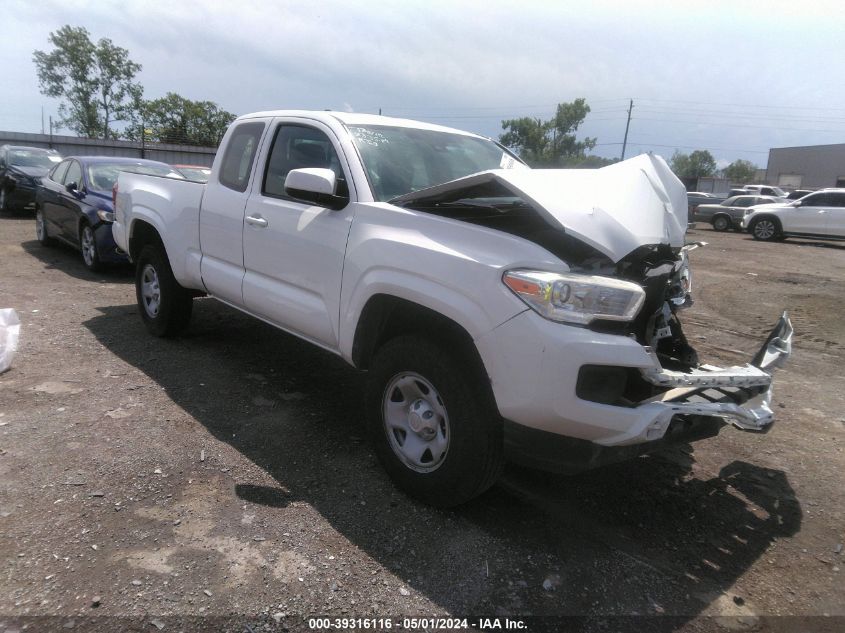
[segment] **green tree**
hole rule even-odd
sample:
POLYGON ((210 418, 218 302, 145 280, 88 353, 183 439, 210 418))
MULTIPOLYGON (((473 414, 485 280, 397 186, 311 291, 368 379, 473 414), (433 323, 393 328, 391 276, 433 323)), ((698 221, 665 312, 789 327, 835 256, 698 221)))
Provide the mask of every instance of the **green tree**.
POLYGON ((748 160, 738 159, 726 167, 723 172, 724 177, 735 183, 748 183, 753 181, 757 171, 757 167, 748 160))
POLYGON ((51 33, 48 39, 54 50, 47 52, 36 50, 33 55, 42 94, 63 100, 59 108, 59 126, 67 128, 83 136, 109 138, 115 138, 116 134, 111 128, 112 122, 129 120, 140 101, 143 90, 140 84, 133 81, 142 66, 130 60, 128 50, 115 45, 109 38, 102 38, 96 44, 91 41, 89 32, 85 28, 66 25, 51 33))
POLYGON ((181 143, 208 146, 217 146, 230 123, 235 119, 236 115, 222 109, 216 103, 209 101, 193 101, 170 91, 165 97, 144 102, 139 114, 144 120, 136 120, 133 125, 127 128, 126 137, 139 140, 142 123, 146 133, 146 139, 166 143, 181 143))
POLYGON ((696 150, 688 155, 675 150, 670 160, 670 167, 677 176, 691 178, 713 176, 716 172, 716 161, 709 151, 705 150, 696 150))
POLYGON ((572 102, 558 104, 554 118, 548 120, 526 117, 502 121, 502 129, 506 131, 499 138, 501 143, 517 152, 524 161, 533 166, 555 167, 574 166, 584 162, 588 151, 594 149, 596 138, 586 138, 579 142, 576 137, 576 132, 590 110, 584 98, 579 98, 572 102))

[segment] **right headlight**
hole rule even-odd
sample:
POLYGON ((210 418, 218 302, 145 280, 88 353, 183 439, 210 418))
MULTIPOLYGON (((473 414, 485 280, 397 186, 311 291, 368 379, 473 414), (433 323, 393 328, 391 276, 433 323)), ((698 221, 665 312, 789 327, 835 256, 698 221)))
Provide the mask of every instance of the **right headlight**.
POLYGON ((595 320, 631 321, 635 318, 645 299, 645 293, 642 287, 634 283, 609 277, 527 270, 511 270, 502 275, 504 284, 532 309, 542 316, 551 320, 585 325, 595 320))

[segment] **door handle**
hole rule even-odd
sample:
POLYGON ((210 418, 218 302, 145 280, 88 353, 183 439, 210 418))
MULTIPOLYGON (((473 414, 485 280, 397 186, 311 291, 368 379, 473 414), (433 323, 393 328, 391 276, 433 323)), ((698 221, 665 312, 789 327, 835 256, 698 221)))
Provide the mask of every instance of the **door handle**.
POLYGON ((260 216, 246 216, 246 222, 251 225, 261 228, 266 228, 268 225, 268 221, 260 216))

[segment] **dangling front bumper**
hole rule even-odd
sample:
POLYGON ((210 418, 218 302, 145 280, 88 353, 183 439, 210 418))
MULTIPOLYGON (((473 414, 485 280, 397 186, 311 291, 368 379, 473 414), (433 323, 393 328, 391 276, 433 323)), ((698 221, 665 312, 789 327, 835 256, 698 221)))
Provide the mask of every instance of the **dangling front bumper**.
POLYGON ((661 437, 672 418, 677 415, 697 415, 723 418, 739 429, 758 432, 768 430, 774 419, 771 409, 772 371, 783 364, 791 354, 793 327, 785 311, 764 344, 747 365, 724 368, 705 365, 688 372, 673 371, 662 368, 656 354, 650 350, 654 365, 640 370, 642 377, 648 382, 656 386, 671 389, 660 395, 658 401, 640 405, 646 407, 654 406, 660 413, 648 428, 648 436, 661 437))

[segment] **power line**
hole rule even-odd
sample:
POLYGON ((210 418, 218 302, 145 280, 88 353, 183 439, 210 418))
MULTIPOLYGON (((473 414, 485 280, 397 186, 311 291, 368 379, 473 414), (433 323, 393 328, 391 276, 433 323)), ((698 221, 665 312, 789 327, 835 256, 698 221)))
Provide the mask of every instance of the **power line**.
POLYGON ((687 103, 701 105, 730 106, 731 107, 757 108, 772 109, 797 109, 830 111, 828 110, 845 111, 845 107, 841 108, 833 107, 799 106, 774 105, 764 104, 742 104, 730 103, 706 102, 695 100, 674 100, 647 98, 637 98, 638 101, 651 101, 663 103, 687 103))
POLYGON ((636 141, 632 139, 630 143, 633 145, 653 147, 684 149, 695 149, 715 151, 723 151, 768 154, 770 150, 756 150, 732 148, 704 147, 700 145, 661 144, 636 141))
POLYGON ((734 127, 758 129, 775 129, 783 131, 814 132, 818 132, 840 134, 845 134, 845 129, 833 130, 822 129, 800 128, 777 126, 762 126, 742 124, 720 123, 709 123, 705 121, 698 121, 663 119, 659 119, 642 117, 638 117, 637 120, 646 121, 652 121, 664 123, 677 123, 687 125, 705 125, 713 127, 734 127))

